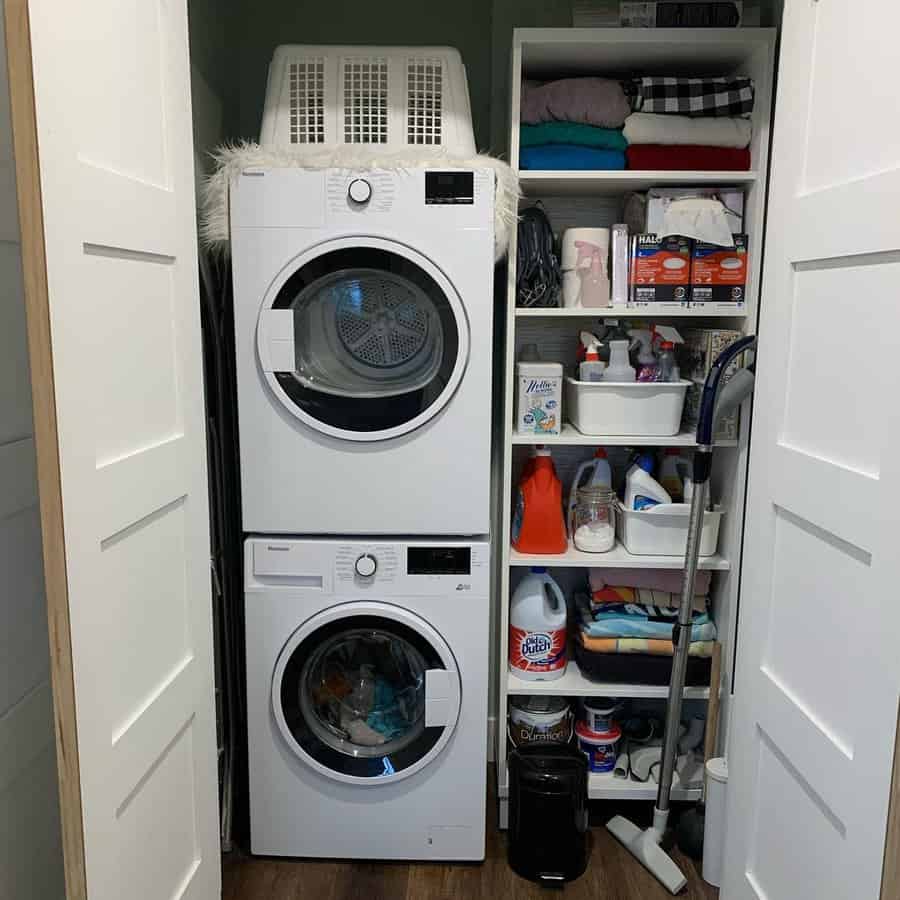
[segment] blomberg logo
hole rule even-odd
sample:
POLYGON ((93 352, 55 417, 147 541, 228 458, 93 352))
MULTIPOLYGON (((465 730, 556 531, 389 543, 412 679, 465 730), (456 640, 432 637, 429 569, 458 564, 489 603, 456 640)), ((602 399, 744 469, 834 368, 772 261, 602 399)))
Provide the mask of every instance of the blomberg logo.
POLYGON ((463 583, 458 583, 456 587, 456 591, 466 591, 471 590, 471 584, 463 583))
POLYGON ((554 382, 544 379, 533 379, 527 383, 526 393, 546 392, 554 389, 554 382))

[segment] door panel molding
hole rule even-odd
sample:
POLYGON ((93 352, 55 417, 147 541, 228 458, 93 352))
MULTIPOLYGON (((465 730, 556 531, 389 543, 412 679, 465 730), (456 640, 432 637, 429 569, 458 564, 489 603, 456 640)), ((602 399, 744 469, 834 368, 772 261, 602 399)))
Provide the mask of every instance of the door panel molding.
POLYGON ((50 646, 50 670, 53 698, 62 839, 67 900, 87 900, 83 824, 68 597, 52 349, 32 63, 28 0, 5 0, 5 22, 12 126, 21 238, 22 262, 32 392, 33 414, 50 646))

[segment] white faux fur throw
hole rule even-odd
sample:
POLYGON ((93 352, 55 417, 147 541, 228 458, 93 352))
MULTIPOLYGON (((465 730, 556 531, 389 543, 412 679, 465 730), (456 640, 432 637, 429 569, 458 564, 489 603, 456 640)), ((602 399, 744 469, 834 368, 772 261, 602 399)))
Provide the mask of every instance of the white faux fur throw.
POLYGON ((222 145, 211 154, 215 164, 215 171, 204 181, 201 203, 200 241, 206 248, 227 253, 230 239, 229 214, 229 184, 242 170, 249 167, 294 167, 310 169, 332 168, 350 170, 380 169, 399 170, 418 168, 492 168, 496 177, 495 224, 495 256, 499 260, 506 252, 512 229, 517 222, 519 193, 518 179, 509 164, 483 154, 469 159, 455 158, 441 151, 424 148, 386 155, 377 148, 353 146, 331 147, 311 147, 300 149, 266 149, 253 142, 222 145))

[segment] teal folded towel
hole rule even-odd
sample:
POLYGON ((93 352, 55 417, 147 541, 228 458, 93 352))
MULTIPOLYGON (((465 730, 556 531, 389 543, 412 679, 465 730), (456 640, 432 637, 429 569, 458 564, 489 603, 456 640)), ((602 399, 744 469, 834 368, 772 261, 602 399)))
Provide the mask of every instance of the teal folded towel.
POLYGON ((628 145, 621 129, 606 128, 575 122, 554 121, 531 125, 522 125, 520 129, 520 147, 534 147, 538 146, 564 144, 601 149, 624 151, 628 145))
POLYGON ((625 168, 625 153, 618 151, 563 144, 521 148, 520 152, 519 167, 524 170, 621 170, 625 168))

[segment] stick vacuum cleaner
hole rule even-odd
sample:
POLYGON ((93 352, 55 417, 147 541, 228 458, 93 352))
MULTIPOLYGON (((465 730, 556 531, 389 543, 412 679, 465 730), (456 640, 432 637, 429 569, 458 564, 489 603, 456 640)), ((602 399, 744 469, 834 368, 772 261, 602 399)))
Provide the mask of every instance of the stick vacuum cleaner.
POLYGON ((658 791, 652 826, 643 831, 623 816, 616 816, 607 823, 607 829, 674 895, 685 887, 687 880, 677 865, 661 846, 667 827, 670 805, 670 796, 677 755, 677 747, 687 663, 688 664, 694 590, 699 554, 699 543, 707 497, 713 450, 713 436, 716 424, 722 417, 738 407, 754 390, 754 364, 738 370, 723 387, 721 378, 731 362, 742 353, 756 348, 756 336, 745 336, 725 349, 712 366, 704 385, 697 431, 697 448, 693 463, 693 491, 678 620, 673 629, 674 655, 668 697, 663 750, 658 791))

